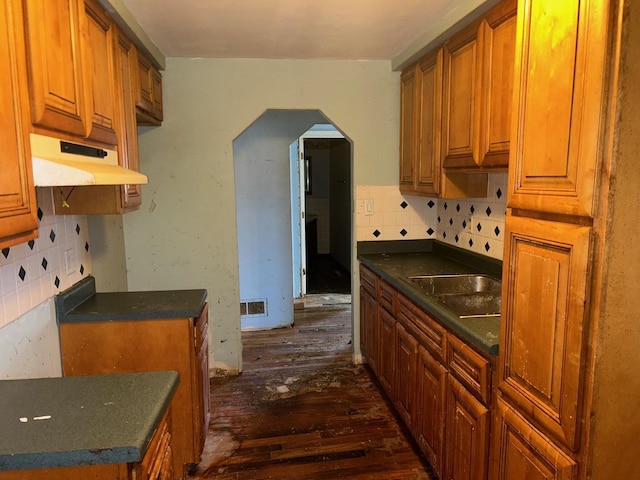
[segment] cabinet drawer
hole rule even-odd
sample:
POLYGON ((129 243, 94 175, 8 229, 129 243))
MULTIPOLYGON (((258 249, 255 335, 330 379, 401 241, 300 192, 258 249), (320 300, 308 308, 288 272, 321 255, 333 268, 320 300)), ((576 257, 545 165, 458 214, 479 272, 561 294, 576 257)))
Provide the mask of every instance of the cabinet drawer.
POLYGON ((378 279, 378 284, 379 288, 378 293, 378 303, 388 311, 395 315, 397 302, 397 290, 386 282, 384 280, 378 279))
POLYGON ((376 288, 376 284, 377 276, 370 270, 362 265, 360 265, 360 278, 361 286, 369 293, 375 298, 377 297, 376 288))
POLYGON ((490 362, 472 349, 472 348, 449 333, 447 344, 447 363, 449 371, 479 399, 486 405, 489 405, 490 387, 490 362))
POLYGON ((171 435, 170 425, 171 423, 171 411, 169 409, 160 423, 154 435, 142 460, 136 467, 136 478, 143 480, 155 480, 159 478, 172 478, 167 475, 161 476, 164 473, 169 473, 173 470, 171 462, 167 462, 167 459, 172 460, 171 435))
POLYGON ((414 328, 409 327, 417 337, 422 345, 438 360, 443 361, 446 349, 446 332, 443 326, 439 324, 432 319, 416 305, 404 296, 398 294, 399 315, 400 319, 410 322, 414 328))

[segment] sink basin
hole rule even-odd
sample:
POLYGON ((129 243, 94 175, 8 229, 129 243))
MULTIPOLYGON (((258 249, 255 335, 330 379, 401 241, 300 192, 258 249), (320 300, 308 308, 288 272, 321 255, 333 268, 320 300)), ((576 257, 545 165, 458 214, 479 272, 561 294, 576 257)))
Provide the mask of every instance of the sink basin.
POLYGON ((481 274, 461 274, 459 275, 421 275, 408 277, 410 281, 426 293, 433 296, 448 309, 462 318, 481 317, 495 317, 500 315, 501 305, 501 282, 493 277, 481 274))

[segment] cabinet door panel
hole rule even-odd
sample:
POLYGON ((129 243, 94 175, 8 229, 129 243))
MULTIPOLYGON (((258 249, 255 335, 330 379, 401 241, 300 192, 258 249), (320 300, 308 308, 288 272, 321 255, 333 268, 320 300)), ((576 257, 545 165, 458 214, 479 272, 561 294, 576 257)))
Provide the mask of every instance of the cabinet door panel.
POLYGON ((401 78, 400 101, 401 101, 400 134, 400 191, 414 191, 414 170, 416 152, 415 123, 415 117, 416 113, 415 108, 416 68, 417 67, 413 66, 403 72, 401 78))
POLYGON ((495 470, 492 474, 492 480, 576 480, 578 468, 576 462, 563 452, 500 399, 497 400, 498 411, 496 417, 495 440, 493 444, 496 450, 499 461, 495 463, 495 470))
POLYGON ((500 350, 501 355, 499 388, 522 410, 529 413, 538 424, 568 447, 574 449, 578 447, 578 427, 581 422, 579 403, 582 378, 581 365, 584 352, 583 338, 590 236, 590 228, 581 226, 508 216, 506 224, 506 267, 503 276, 503 309, 500 350))
POLYGON ((77 0, 49 0, 45 1, 25 1, 26 28, 32 124, 49 129, 62 131, 77 136, 85 136, 84 104, 82 82, 82 62, 78 39, 80 34, 78 4, 77 0))
POLYGON ((608 2, 585 0, 566 3, 553 0, 528 0, 523 2, 518 16, 513 124, 512 129, 512 168, 510 172, 510 192, 508 207, 586 216, 593 215, 593 201, 598 162, 598 152, 601 134, 602 96, 604 87, 603 74, 606 57, 608 13, 608 2))
POLYGON ((378 376, 380 382, 393 401, 394 398, 394 376, 395 362, 394 343, 392 340, 395 334, 395 318, 386 310, 378 305, 378 329, 377 348, 379 352, 378 361, 378 376))
POLYGON ((415 395, 418 342, 400 323, 396 323, 395 350, 395 405, 400 415, 409 429, 413 431, 415 412, 415 395))
POLYGON ((448 480, 486 480, 488 464, 489 410, 484 406, 459 383, 449 376, 446 414, 445 473, 444 477, 448 480))
POLYGON ((25 82, 23 72, 25 61, 23 51, 20 10, 17 5, 13 6, 13 17, 6 1, 0 5, 0 84, 2 88, 0 92, 0 148, 2 152, 0 156, 0 229, 0 247, 2 248, 29 240, 37 236, 36 197, 32 179, 30 147, 28 133, 29 133, 27 92, 21 90, 25 82))
POLYGON ((443 459, 444 421, 444 410, 446 398, 447 374, 445 367, 430 354, 424 347, 420 346, 418 350, 417 379, 416 385, 417 393, 417 436, 420 447, 438 476, 442 477, 443 459))
POLYGON ((361 349, 362 353, 370 367, 376 374, 378 370, 377 357, 379 352, 376 344, 377 334, 377 304, 375 299, 365 287, 361 287, 360 293, 361 305, 360 331, 361 341, 361 349))

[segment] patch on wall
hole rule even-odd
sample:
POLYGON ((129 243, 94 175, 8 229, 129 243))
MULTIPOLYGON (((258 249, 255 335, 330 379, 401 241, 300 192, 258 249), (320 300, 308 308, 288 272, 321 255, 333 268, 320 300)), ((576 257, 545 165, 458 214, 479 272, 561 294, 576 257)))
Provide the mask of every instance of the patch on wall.
POLYGON ((263 299, 241 300, 240 305, 240 316, 267 316, 267 298, 263 299))

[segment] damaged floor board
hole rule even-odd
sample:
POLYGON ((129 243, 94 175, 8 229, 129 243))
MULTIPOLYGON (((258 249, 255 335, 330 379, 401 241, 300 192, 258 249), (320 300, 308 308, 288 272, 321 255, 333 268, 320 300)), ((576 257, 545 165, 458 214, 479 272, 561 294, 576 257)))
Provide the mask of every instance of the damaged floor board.
POLYGON ((351 364, 351 305, 335 306, 307 308, 295 312, 295 325, 291 328, 243 333, 244 371, 239 377, 213 379, 211 395, 212 417, 202 460, 191 479, 242 480, 288 479, 303 480, 349 479, 358 480, 431 480, 428 467, 376 386, 367 368, 351 364))

